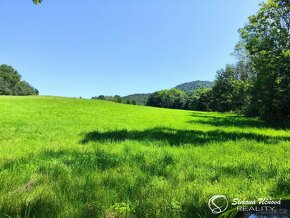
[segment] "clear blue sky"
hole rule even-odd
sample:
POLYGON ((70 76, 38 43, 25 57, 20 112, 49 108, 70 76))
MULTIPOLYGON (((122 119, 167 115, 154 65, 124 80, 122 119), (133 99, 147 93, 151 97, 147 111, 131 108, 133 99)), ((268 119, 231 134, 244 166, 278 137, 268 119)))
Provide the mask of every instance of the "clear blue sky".
POLYGON ((172 87, 180 83, 196 80, 214 80, 216 70, 222 68, 228 63, 234 63, 234 58, 230 54, 239 38, 237 30, 247 22, 247 17, 257 11, 260 0, 123 0, 45 0, 41 6, 34 6, 30 0, 0 0, 0 64, 10 64, 22 74, 23 78, 39 89, 41 95, 76 96, 90 97, 101 94, 110 95, 118 94, 123 95, 135 93, 144 93, 172 87))

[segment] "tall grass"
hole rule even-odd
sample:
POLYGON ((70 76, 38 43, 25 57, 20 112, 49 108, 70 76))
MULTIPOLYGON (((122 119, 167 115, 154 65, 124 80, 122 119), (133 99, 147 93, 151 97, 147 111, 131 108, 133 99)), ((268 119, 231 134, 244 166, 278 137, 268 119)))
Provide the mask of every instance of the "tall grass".
POLYGON ((206 203, 210 197, 217 194, 225 194, 228 198, 289 197, 290 191, 290 131, 272 128, 258 120, 232 114, 214 113, 174 110, 119 104, 102 101, 52 97, 0 97, 0 216, 7 217, 163 217, 212 217, 206 203))

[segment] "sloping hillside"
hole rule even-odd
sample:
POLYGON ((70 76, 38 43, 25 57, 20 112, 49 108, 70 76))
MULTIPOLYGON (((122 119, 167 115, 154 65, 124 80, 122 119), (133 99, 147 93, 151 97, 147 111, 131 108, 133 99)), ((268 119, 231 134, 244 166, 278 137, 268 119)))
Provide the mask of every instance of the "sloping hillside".
POLYGON ((290 131, 273 129, 256 120, 232 114, 220 113, 211 113, 175 110, 120 104, 105 101, 52 97, 0 97, 0 216, 11 217, 178 217, 211 217, 212 215, 207 205, 208 198, 217 194, 225 194, 229 200, 236 198, 252 198, 268 196, 283 197, 289 194, 290 131))

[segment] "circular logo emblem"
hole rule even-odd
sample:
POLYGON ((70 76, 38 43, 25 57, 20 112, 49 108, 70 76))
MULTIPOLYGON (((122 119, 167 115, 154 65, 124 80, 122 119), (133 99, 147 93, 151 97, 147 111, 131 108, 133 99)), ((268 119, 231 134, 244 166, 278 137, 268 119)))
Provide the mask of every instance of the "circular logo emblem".
POLYGON ((208 205, 211 210, 213 214, 219 214, 225 211, 228 207, 228 202, 226 196, 222 195, 216 195, 209 199, 208 205))

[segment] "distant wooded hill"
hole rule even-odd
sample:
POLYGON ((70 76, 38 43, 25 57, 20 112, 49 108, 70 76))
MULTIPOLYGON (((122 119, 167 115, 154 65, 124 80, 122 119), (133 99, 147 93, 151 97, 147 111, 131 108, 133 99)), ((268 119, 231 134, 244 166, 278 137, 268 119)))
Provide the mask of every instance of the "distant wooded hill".
MULTIPOLYGON (((208 88, 212 86, 213 84, 213 82, 209 81, 204 81, 196 80, 198 81, 194 81, 180 84, 175 87, 176 88, 183 91, 187 93, 189 93, 193 91, 198 88, 202 87, 206 87, 208 88)), ((126 96, 123 97, 123 99, 131 101, 135 101, 138 104, 145 105, 149 97, 152 93, 146 93, 144 94, 134 94, 126 96)))
POLYGON ((210 87, 213 85, 213 82, 208 81, 204 81, 196 80, 198 81, 194 81, 180 84, 175 87, 176 88, 183 91, 187 93, 189 93, 193 91, 198 88, 203 87, 209 88, 210 87))
POLYGON ((122 99, 128 100, 132 102, 134 102, 135 100, 136 104, 143 105, 145 105, 146 104, 148 99, 151 94, 150 93, 148 94, 134 94, 122 97, 124 98, 122 99))

